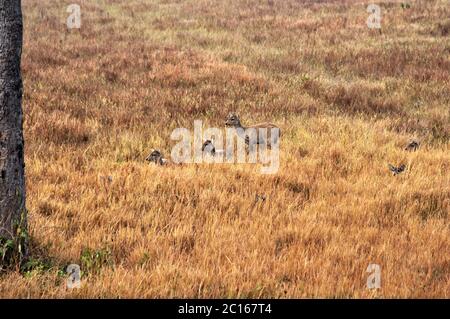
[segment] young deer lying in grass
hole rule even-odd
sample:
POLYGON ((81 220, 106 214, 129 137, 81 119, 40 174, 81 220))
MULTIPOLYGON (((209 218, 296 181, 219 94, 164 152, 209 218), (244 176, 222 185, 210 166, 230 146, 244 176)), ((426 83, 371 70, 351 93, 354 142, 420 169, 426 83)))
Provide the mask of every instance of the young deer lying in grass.
MULTIPOLYGON (((271 129, 279 129, 279 127, 274 124, 266 122, 257 124, 251 126, 245 127, 241 124, 239 117, 234 113, 229 113, 226 119, 225 124, 226 127, 232 127, 238 129, 238 134, 240 137, 245 139, 246 146, 249 146, 250 142, 250 138, 246 131, 246 130, 251 129, 255 129, 256 137, 256 144, 262 144, 267 143, 267 147, 270 149, 272 145, 271 129), (259 135, 259 129, 266 129, 267 133, 267 141, 259 135)), ((274 143, 278 143, 278 139, 280 134, 279 130, 279 135, 272 138, 274 143)))

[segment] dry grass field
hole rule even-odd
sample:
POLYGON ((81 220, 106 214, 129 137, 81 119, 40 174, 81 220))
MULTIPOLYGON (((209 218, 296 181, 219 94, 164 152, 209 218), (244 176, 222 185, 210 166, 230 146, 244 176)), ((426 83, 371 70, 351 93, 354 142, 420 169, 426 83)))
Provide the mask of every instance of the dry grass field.
POLYGON ((20 269, 0 274, 0 297, 58 298, 117 297, 161 298, 165 297, 384 298, 450 298, 450 8, 448 0, 408 1, 409 7, 398 1, 378 1, 382 10, 382 32, 366 27, 368 1, 275 0, 272 6, 265 0, 72 0, 23 0, 25 30, 23 60, 27 190, 32 259, 20 269), (169 156, 174 143, 169 136, 177 126, 192 129, 194 120, 201 120, 210 127, 223 127, 227 113, 237 112, 245 123, 269 121, 282 127, 280 169, 273 175, 259 174, 259 165, 190 164, 161 167, 144 162, 152 147, 169 156), (82 272, 82 288, 67 289, 65 268, 70 264, 79 264, 82 272), (367 267, 372 263, 381 265, 381 289, 366 289, 367 267), (82 14, 82 28, 67 30, 68 4, 79 3, 82 14), (387 164, 406 164, 406 172, 392 177, 387 164), (416 153, 403 150, 412 138, 422 142, 416 153), (254 201, 258 193, 267 196, 265 201, 254 201))

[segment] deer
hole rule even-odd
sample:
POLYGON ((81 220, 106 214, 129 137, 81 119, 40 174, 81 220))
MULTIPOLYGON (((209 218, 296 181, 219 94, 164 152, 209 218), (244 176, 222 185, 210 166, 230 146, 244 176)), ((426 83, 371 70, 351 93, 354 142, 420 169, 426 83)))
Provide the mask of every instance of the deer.
POLYGON ((280 131, 279 127, 274 124, 266 122, 253 125, 246 127, 242 125, 240 119, 237 114, 233 113, 229 113, 225 121, 225 126, 237 129, 238 135, 239 137, 244 138, 247 147, 249 147, 251 143, 250 137, 248 134, 248 129, 254 129, 256 134, 255 139, 251 141, 256 144, 262 144, 267 143, 267 147, 270 149, 273 143, 271 142, 278 143, 279 135, 271 138, 267 135, 267 141, 263 140, 265 139, 259 135, 259 130, 264 129, 272 133, 272 129, 278 129, 280 135, 280 131))

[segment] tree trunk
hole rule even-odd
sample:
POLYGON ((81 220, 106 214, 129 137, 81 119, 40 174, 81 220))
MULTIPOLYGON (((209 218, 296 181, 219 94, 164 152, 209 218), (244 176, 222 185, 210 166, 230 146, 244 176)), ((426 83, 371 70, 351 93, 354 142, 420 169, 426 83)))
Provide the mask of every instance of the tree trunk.
MULTIPOLYGON (((23 239, 23 234, 26 229, 25 187, 24 168, 24 151, 23 128, 22 97, 21 60, 23 25, 22 21, 21 0, 0 0, 0 241, 12 240, 16 243, 23 239)), ((19 250, 24 254, 24 247, 19 244, 19 250)))

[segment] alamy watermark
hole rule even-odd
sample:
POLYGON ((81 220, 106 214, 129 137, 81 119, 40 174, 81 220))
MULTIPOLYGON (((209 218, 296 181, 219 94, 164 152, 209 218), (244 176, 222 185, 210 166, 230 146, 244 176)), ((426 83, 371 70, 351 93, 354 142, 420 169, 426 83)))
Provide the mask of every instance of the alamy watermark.
POLYGON ((380 289, 381 287, 381 269, 380 265, 376 264, 369 264, 366 270, 367 273, 371 274, 368 276, 366 284, 368 289, 380 289))
POLYGON ((81 9, 80 5, 76 4, 72 4, 68 6, 66 11, 70 14, 67 19, 66 24, 68 29, 77 29, 81 28, 81 9))
POLYGON ((67 267, 66 271, 69 276, 66 281, 66 285, 68 289, 81 288, 81 275, 80 266, 76 264, 71 264, 67 267))
POLYGON ((378 5, 374 4, 370 4, 367 8, 367 13, 371 13, 368 18, 367 20, 367 24, 368 28, 373 29, 381 29, 381 7, 378 5))

